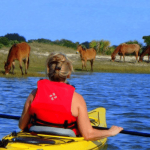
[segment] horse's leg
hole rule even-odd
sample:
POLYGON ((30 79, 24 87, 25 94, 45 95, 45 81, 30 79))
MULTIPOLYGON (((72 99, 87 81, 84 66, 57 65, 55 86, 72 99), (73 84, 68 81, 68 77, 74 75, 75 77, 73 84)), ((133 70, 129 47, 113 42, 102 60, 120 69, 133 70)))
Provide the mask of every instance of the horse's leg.
POLYGON ((19 60, 20 69, 22 73, 23 76, 24 72, 23 74, 22 63, 22 59, 19 60))
POLYGON ((82 59, 82 71, 84 66, 84 61, 82 59))
POLYGON ((125 63, 125 55, 123 53, 123 60, 125 63))
POLYGON ((25 74, 27 74, 27 64, 28 60, 27 59, 29 58, 27 58, 23 60, 25 67, 25 74))
POLYGON ((12 74, 14 74, 15 65, 15 61, 13 61, 12 64, 12 74))
POLYGON ((86 64, 87 60, 84 61, 84 66, 87 72, 86 64))
POLYGON ((93 60, 89 61, 91 62, 91 71, 93 71, 93 60))
POLYGON ((138 53, 136 51, 136 56, 135 54, 136 60, 136 64, 138 61, 138 53))

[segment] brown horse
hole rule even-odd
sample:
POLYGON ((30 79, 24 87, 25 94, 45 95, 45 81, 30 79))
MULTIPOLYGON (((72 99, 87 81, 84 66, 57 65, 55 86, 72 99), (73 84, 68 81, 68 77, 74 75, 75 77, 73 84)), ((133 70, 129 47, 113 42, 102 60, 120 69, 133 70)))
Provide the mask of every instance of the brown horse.
POLYGON ((12 72, 14 75, 15 61, 16 60, 18 60, 20 65, 20 70, 21 68, 22 76, 24 74, 22 68, 22 61, 24 62, 25 66, 25 74, 27 74, 27 70, 29 66, 29 61, 30 47, 27 43, 23 42, 22 43, 16 44, 15 44, 10 48, 9 53, 7 57, 7 61, 4 66, 5 72, 5 74, 8 74, 11 69, 11 65, 12 67, 12 72))
POLYGON ((118 46, 114 51, 111 56, 112 61, 116 60, 115 59, 115 57, 117 53, 121 56, 122 55, 125 63, 125 54, 130 54, 135 52, 136 61, 138 61, 138 55, 140 48, 141 47, 137 44, 122 44, 118 46))
POLYGON ((143 57, 147 54, 148 54, 148 61, 149 63, 150 50, 150 46, 148 46, 147 48, 146 46, 146 50, 145 48, 140 55, 139 62, 142 62, 143 61, 143 57))
POLYGON ((93 63, 95 59, 96 55, 96 50, 93 48, 89 49, 85 49, 80 45, 78 45, 77 50, 76 54, 77 53, 79 52, 80 54, 81 59, 82 63, 82 71, 84 66, 87 71, 86 65, 86 62, 89 61, 90 61, 91 65, 91 71, 93 71, 93 63))

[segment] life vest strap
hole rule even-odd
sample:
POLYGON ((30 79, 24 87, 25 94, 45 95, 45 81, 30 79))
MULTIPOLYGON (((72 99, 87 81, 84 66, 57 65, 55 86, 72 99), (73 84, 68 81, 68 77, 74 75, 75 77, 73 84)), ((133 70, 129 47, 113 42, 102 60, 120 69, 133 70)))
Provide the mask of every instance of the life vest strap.
POLYGON ((76 128, 77 130, 77 122, 76 121, 74 122, 68 123, 68 120, 65 120, 63 124, 59 124, 48 122, 42 120, 37 118, 35 113, 32 117, 31 115, 31 121, 30 122, 32 125, 36 125, 41 126, 39 125, 43 126, 47 126, 58 127, 63 128, 67 129, 65 128, 71 129, 75 129, 76 128))

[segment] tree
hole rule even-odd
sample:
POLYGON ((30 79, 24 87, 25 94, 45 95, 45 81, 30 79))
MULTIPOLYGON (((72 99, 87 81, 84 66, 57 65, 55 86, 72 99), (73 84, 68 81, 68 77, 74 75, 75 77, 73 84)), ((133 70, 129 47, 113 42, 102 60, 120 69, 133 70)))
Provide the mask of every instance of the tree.
POLYGON ((110 45, 110 42, 106 40, 107 41, 103 40, 98 41, 92 40, 94 41, 90 42, 90 46, 91 48, 95 48, 97 52, 98 53, 105 54, 108 49, 110 45))
POLYGON ((94 48, 97 49, 97 47, 98 41, 94 40, 89 43, 90 48, 94 48))
POLYGON ((9 44, 9 42, 8 38, 4 37, 0 37, 0 43, 6 46, 10 45, 9 44))
POLYGON ((100 43, 100 53, 105 54, 109 47, 110 46, 110 42, 106 40, 107 41, 101 40, 100 43))
POLYGON ((18 35, 20 34, 14 33, 12 34, 6 34, 4 37, 8 38, 8 40, 16 40, 20 42, 26 42, 26 39, 22 36, 18 35))
POLYGON ((131 40, 124 43, 129 44, 136 44, 140 45, 141 48, 142 46, 143 45, 136 40, 132 41, 131 40))
POLYGON ((88 49, 90 47, 90 43, 87 41, 80 44, 83 45, 88 49))
POLYGON ((144 42, 145 43, 148 45, 146 46, 150 45, 150 36, 143 36, 144 42))

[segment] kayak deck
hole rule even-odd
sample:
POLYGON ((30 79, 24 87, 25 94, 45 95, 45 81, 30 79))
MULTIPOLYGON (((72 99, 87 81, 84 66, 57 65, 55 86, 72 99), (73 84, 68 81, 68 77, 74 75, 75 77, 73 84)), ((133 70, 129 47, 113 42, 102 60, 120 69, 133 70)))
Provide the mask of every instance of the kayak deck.
MULTIPOLYGON (((94 150, 99 149, 102 147, 103 147, 107 140, 106 138, 100 140, 94 141, 87 141, 82 137, 71 137, 56 135, 41 134, 24 132, 21 131, 21 132, 16 133, 14 132, 9 135, 5 136, 2 140, 1 145, 3 144, 3 148, 0 147, 1 150, 7 150, 5 149, 14 150, 49 150, 51 149, 56 150, 60 149, 61 150, 94 150)), ((97 126, 104 127, 108 126, 106 125, 105 108, 101 107, 98 108, 93 110, 89 112, 88 113, 91 123, 92 126, 97 126)))

